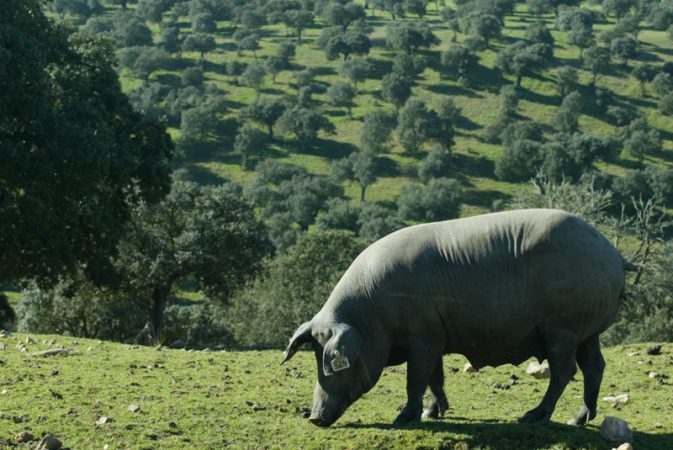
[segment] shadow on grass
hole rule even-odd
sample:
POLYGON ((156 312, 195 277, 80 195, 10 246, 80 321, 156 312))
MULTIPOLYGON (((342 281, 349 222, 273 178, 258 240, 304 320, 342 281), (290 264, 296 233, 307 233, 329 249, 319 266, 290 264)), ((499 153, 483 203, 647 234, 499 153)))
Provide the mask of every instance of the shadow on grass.
POLYGON ((511 83, 500 75, 500 71, 496 69, 486 67, 482 65, 477 65, 470 75, 474 88, 478 90, 484 90, 494 94, 498 94, 502 86, 511 83))
POLYGON ((491 190, 479 190, 471 189, 464 191, 462 199, 463 203, 488 209, 492 208, 496 200, 508 200, 512 197, 499 191, 491 190))
POLYGON ((283 147, 290 153, 310 155, 322 157, 332 160, 340 159, 345 157, 357 150, 357 147, 349 143, 340 142, 332 140, 317 138, 312 143, 308 144, 302 149, 297 141, 287 141, 283 147))
POLYGON ((471 131, 483 128, 482 126, 473 121, 467 117, 461 115, 455 119, 455 124, 456 128, 471 131))
MULTIPOLYGON (((446 433, 442 447, 453 448, 453 444, 464 443, 469 448, 519 449, 559 448, 589 448, 606 449, 613 448, 602 439, 596 426, 583 428, 556 423, 526 424, 491 421, 476 420, 460 417, 453 417, 444 420, 411 424, 397 427, 382 423, 362 424, 346 424, 340 427, 354 429, 409 430, 420 430, 432 433, 446 433)), ((673 434, 653 434, 637 432, 634 435, 634 447, 661 450, 673 448, 673 434)))
POLYGON ((181 77, 171 73, 164 73, 160 74, 154 74, 154 80, 171 89, 176 89, 182 87, 181 77))
POLYGON ((464 87, 457 85, 436 84, 432 85, 426 85, 425 89, 431 92, 438 94, 450 96, 464 96, 470 98, 483 98, 480 94, 464 87))
POLYGON ((388 60, 378 59, 371 60, 372 66, 372 70, 370 74, 369 78, 374 79, 382 79, 384 75, 389 74, 392 70, 392 62, 388 60))
POLYGON ((411 173, 405 173, 400 166, 396 161, 386 156, 378 156, 376 160, 375 172, 377 176, 382 177, 399 177, 404 175, 411 176, 415 176, 416 172, 415 170, 406 171, 411 173))
POLYGON ((454 153, 451 160, 452 164, 456 171, 462 173, 467 176, 486 178, 493 178, 495 165, 492 161, 484 157, 472 157, 462 154, 454 153))
POLYGON ((187 172, 187 176, 188 180, 195 182, 201 185, 219 185, 228 181, 224 178, 217 175, 210 170, 206 168, 192 164, 190 164, 185 166, 187 172))
POLYGON ((272 88, 266 87, 260 89, 260 93, 268 95, 276 95, 281 96, 287 94, 285 91, 276 88, 272 88))

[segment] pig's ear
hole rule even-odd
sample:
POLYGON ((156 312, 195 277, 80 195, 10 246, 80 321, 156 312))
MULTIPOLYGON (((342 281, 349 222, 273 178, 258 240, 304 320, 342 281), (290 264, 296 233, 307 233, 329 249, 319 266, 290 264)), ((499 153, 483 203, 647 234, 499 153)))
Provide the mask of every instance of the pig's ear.
POLYGON ((338 325, 333 330, 333 335, 324 348, 323 357, 323 371, 326 376, 330 376, 339 371, 345 370, 354 365, 360 353, 361 343, 361 338, 356 329, 349 325, 338 325))
POLYGON ((311 325, 310 321, 301 324, 290 340, 288 347, 286 348, 285 355, 283 361, 279 364, 282 364, 289 360, 294 355, 301 345, 309 342, 313 339, 311 333, 311 325))

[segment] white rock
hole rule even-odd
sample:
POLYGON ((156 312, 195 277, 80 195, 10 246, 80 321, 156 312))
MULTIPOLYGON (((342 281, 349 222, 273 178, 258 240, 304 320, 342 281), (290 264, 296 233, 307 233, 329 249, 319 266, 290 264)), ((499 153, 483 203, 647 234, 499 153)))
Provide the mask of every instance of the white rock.
POLYGON ((603 397, 603 400, 609 403, 613 406, 618 409, 629 401, 629 397, 628 393, 624 393, 616 396, 609 396, 603 397))
POLYGON ((100 425, 112 422, 112 419, 108 417, 104 416, 101 416, 96 422, 96 424, 100 425))
POLYGON ((140 409, 140 407, 138 405, 132 404, 127 407, 128 411, 134 413, 139 411, 140 409))
POLYGON ((466 372, 476 372, 477 370, 469 362, 465 364, 463 371, 466 372))
POLYGON ((545 361, 541 364, 533 361, 527 366, 526 371, 527 374, 532 376, 537 379, 546 379, 550 377, 550 372, 549 367, 547 362, 545 361))
POLYGON ((0 394, 5 395, 6 395, 10 392, 6 389, 3 389, 0 393, 0 394))
POLYGON ((616 417, 610 416, 606 416, 600 428, 600 435, 609 442, 614 443, 622 442, 623 443, 632 441, 633 434, 629 427, 627 422, 616 417))
POLYGON ((3 329, 4 330, 0 330, 0 337, 5 337, 10 336, 10 333, 7 331, 3 329))
POLYGON ((0 342, 0 350, 5 350, 6 348, 6 344, 0 342))
POLYGON ((627 442, 619 446, 616 450, 633 450, 633 448, 632 444, 627 442))

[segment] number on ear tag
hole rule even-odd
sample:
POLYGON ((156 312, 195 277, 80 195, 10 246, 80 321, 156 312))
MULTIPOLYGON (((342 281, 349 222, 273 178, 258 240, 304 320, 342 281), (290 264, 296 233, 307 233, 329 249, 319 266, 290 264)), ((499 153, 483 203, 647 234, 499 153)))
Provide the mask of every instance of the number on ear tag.
POLYGON ((336 372, 347 369, 351 366, 350 365, 347 357, 341 355, 337 352, 336 356, 331 360, 331 365, 334 372, 336 372))

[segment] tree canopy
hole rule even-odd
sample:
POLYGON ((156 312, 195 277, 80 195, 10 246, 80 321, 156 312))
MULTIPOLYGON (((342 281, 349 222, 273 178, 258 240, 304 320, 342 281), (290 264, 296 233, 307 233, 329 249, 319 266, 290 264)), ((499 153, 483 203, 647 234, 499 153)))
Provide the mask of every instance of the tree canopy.
POLYGON ((54 24, 43 15, 38 0, 10 0, 0 3, 0 32, 5 42, 4 51, 0 51, 0 183, 0 278, 13 281, 25 277, 53 280, 63 273, 81 265, 92 276, 100 278, 129 217, 132 206, 142 199, 157 201, 169 190, 169 162, 174 148, 164 127, 134 112, 122 90, 112 64, 114 58, 111 49, 103 42, 84 35, 72 34, 54 24))

